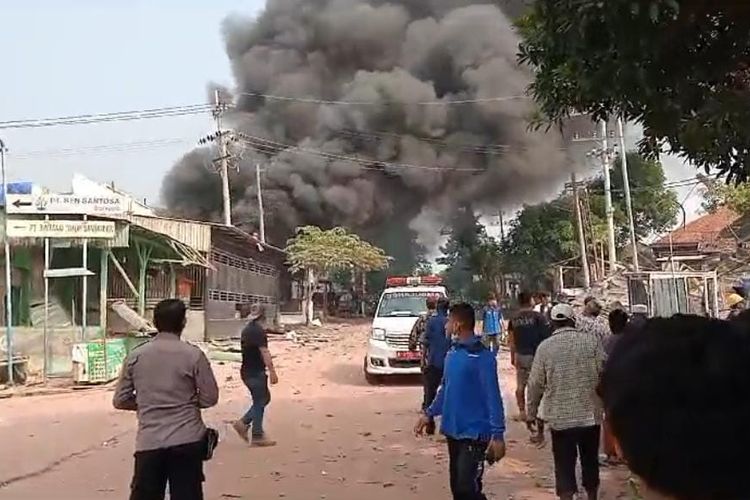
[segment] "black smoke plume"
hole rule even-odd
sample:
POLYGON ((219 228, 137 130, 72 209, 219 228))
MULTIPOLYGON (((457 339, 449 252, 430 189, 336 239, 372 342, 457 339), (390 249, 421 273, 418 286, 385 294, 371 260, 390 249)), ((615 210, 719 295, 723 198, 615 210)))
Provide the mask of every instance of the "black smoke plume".
MULTIPOLYGON (((438 241, 440 228, 458 206, 491 207, 510 206, 541 194, 564 175, 566 162, 558 135, 528 132, 526 119, 533 110, 528 99, 493 100, 498 97, 523 95, 530 76, 516 64, 517 38, 508 16, 518 15, 523 3, 458 0, 269 0, 257 20, 231 16, 224 23, 226 48, 236 82, 235 88, 220 92, 231 95, 232 108, 225 115, 225 123, 236 132, 231 148, 237 170, 231 175, 234 223, 254 230, 258 221, 254 164, 261 163, 268 236, 281 245, 299 224, 345 225, 380 243, 405 265, 414 258, 416 240, 430 247, 438 241)), ((210 162, 218 153, 210 147, 191 151, 176 164, 163 180, 162 197, 168 208, 178 215, 219 220, 221 207, 219 180, 210 162)))

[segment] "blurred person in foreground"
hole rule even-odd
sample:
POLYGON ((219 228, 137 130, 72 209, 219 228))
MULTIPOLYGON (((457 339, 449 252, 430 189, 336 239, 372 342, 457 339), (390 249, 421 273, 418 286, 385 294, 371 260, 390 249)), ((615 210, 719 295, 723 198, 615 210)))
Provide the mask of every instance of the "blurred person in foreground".
POLYGON ((248 441, 248 431, 252 427, 251 438, 250 442, 253 446, 264 447, 276 446, 276 442, 268 438, 263 425, 266 407, 270 404, 271 398, 269 384, 276 385, 279 380, 268 345, 268 341, 264 323, 266 319, 266 311, 264 306, 260 304, 253 304, 249 306, 247 318, 248 322, 241 332, 241 340, 242 362, 240 371, 241 379, 249 391, 252 399, 252 404, 242 418, 233 423, 233 427, 242 440, 248 441))
POLYGON ((750 397, 750 335, 736 323, 696 316, 650 319, 641 330, 627 333, 616 345, 605 366, 599 389, 618 450, 630 469, 642 482, 647 498, 670 500, 737 500, 750 498, 750 482, 746 479, 750 466, 750 397))
POLYGON ((127 357, 114 393, 113 404, 116 409, 136 411, 138 420, 134 474, 131 486, 130 500, 151 500, 164 499, 167 482, 169 485, 170 497, 176 500, 202 500, 203 462, 207 453, 207 429, 202 420, 201 409, 212 407, 218 402, 219 390, 208 359, 199 348, 181 341, 181 335, 186 325, 186 307, 182 301, 171 299, 162 301, 155 307, 153 317, 158 333, 148 342, 134 349, 127 357))
POLYGON ((516 371, 516 389, 515 394, 519 412, 517 420, 526 422, 526 389, 530 372, 538 346, 550 335, 550 326, 546 318, 540 313, 533 310, 534 305, 532 297, 529 293, 521 292, 518 296, 520 309, 509 322, 508 326, 511 362, 516 371))
POLYGON ((435 417, 441 416, 441 432, 448 438, 450 485, 454 500, 485 500, 482 481, 485 460, 492 464, 502 459, 505 454, 504 434, 505 430, 504 412, 498 379, 496 357, 481 343, 481 338, 475 335, 475 310, 470 304, 463 303, 452 306, 449 314, 448 329, 456 339, 446 358, 443 381, 434 400, 417 422, 415 429, 417 435, 422 435, 435 417))
POLYGON ((598 499, 599 479, 599 451, 602 414, 596 391, 605 356, 600 339, 576 328, 575 314, 571 306, 559 303, 551 311, 553 335, 541 343, 536 354, 529 379, 528 416, 530 426, 537 425, 539 405, 544 397, 544 422, 551 428, 552 446, 555 473, 556 493, 561 500, 572 500, 577 494, 576 463, 579 456, 582 473, 582 483, 589 500, 598 499))
POLYGON ((488 297, 488 301, 483 310, 482 315, 482 339, 486 347, 494 353, 498 353, 503 330, 503 323, 504 321, 502 311, 494 294, 492 294, 488 297))
MULTIPOLYGON (((425 367, 423 371, 424 390, 423 411, 427 409, 435 398, 443 377, 445 359, 451 345, 451 339, 446 327, 448 320, 448 313, 449 303, 447 298, 441 297, 437 302, 435 314, 427 321, 423 344, 423 349, 426 353, 425 367)), ((425 430, 427 434, 432 436, 435 432, 435 423, 433 418, 425 430)))
MULTIPOLYGON (((628 313, 621 309, 615 309, 610 312, 608 316, 609 327, 612 334, 604 340, 603 347, 605 355, 608 358, 614 350, 617 344, 622 338, 624 333, 627 329, 629 321, 628 313)), ((602 424, 602 437, 603 441, 602 446, 605 457, 605 464, 610 465, 617 465, 621 463, 620 459, 617 452, 613 435, 612 436, 611 428, 605 418, 602 424)))

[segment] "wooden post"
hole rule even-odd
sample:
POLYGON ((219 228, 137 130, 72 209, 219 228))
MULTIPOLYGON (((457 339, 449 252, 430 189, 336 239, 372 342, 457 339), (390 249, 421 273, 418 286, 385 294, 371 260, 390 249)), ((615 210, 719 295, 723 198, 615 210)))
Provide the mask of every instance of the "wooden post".
POLYGON ((100 295, 99 299, 100 315, 99 325, 102 331, 102 337, 106 338, 107 317, 108 309, 108 280, 109 250, 102 247, 100 257, 100 295))
POLYGON ((136 251, 138 256, 139 264, 138 298, 138 312, 141 317, 145 317, 146 301, 146 273, 150 256, 152 252, 152 247, 144 245, 140 243, 136 243, 136 251))

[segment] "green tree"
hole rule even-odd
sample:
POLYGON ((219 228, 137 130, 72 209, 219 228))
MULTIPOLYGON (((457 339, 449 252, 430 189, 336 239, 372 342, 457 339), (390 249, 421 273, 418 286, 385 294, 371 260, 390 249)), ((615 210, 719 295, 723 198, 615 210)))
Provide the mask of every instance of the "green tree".
MULTIPOLYGON (((550 202, 524 206, 512 223, 505 248, 509 271, 522 272, 526 287, 548 287, 551 283, 551 266, 557 263, 575 259, 580 254, 572 195, 564 191, 558 198, 550 202)), ((665 187, 665 175, 659 161, 647 160, 634 152, 627 156, 636 234, 640 240, 662 232, 674 223, 679 207, 675 192, 665 187)), ((618 159, 610 170, 617 246, 623 247, 629 244, 629 230, 620 164, 618 159)), ((599 176, 586 183, 586 190, 591 210, 591 225, 585 227, 587 234, 593 233, 593 239, 598 242, 604 241, 606 237, 605 203, 604 199, 603 178, 599 176)))
POLYGON ((740 214, 745 214, 750 213, 750 184, 731 185, 711 177, 701 175, 699 178, 703 185, 703 198, 702 208, 708 212, 713 212, 722 207, 726 207, 731 209, 740 214))
POLYGON ((295 237, 289 240, 286 248, 287 258, 292 272, 305 272, 305 316, 308 323, 312 320, 313 315, 312 306, 312 295, 320 275, 331 273, 341 270, 363 273, 384 269, 388 266, 389 258, 383 250, 363 240, 358 236, 340 227, 326 230, 313 226, 307 226, 299 229, 295 237))
POLYGON ((685 157, 702 170, 715 169, 732 180, 745 180, 750 172, 750 67, 750 2, 731 0, 697 1, 691 0, 534 0, 529 11, 518 23, 522 39, 519 48, 519 59, 533 68, 536 74, 529 90, 541 110, 535 125, 561 123, 573 111, 590 114, 596 119, 616 115, 642 124, 645 129, 640 151, 650 158, 666 149, 685 157))
POLYGON ((451 221, 447 241, 441 249, 442 256, 437 259, 438 264, 446 267, 443 273, 444 281, 454 298, 466 300, 483 300, 489 292, 498 292, 503 274, 503 259, 501 245, 496 239, 488 235, 485 228, 481 223, 471 207, 466 206, 458 210, 451 221))

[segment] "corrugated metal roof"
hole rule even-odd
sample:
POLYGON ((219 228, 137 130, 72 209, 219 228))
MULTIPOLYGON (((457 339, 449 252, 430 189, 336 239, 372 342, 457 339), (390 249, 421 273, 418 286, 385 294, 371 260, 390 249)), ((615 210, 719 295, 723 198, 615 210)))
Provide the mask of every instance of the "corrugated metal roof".
POLYGON ((200 252, 209 252, 211 247, 211 225, 206 223, 157 217, 133 215, 130 219, 132 223, 157 233, 166 235, 181 243, 187 245, 200 252))

